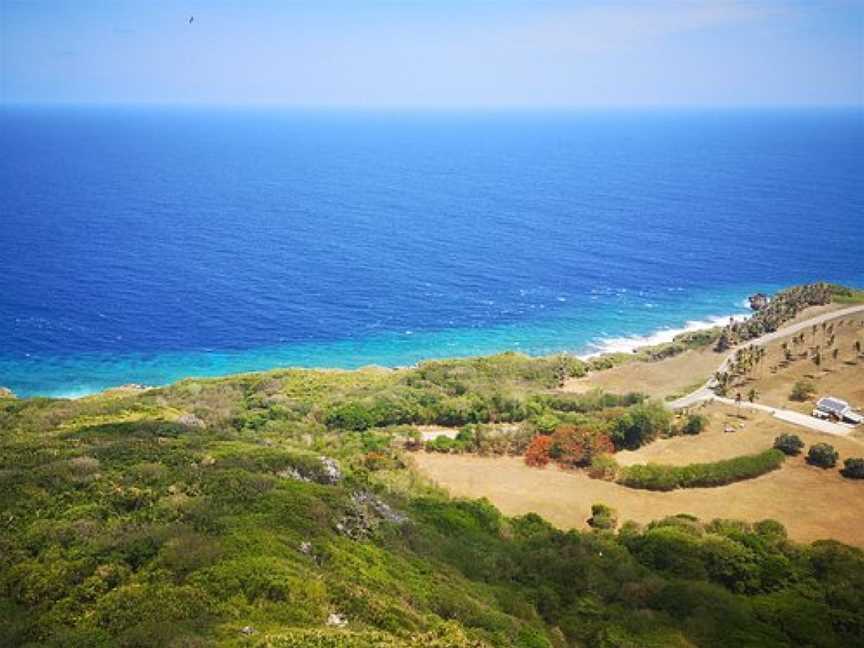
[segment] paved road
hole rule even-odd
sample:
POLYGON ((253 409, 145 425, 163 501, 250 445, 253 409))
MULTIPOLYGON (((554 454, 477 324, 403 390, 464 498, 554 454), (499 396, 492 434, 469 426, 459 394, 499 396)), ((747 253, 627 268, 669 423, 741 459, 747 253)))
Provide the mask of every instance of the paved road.
MULTIPOLYGON (((817 316, 750 340, 731 349, 723 359, 717 370, 719 372, 725 371, 737 350, 753 345, 763 345, 776 340, 785 338, 824 322, 863 312, 864 305, 856 305, 817 316)), ((765 411, 782 420, 817 431, 846 437, 850 432, 850 428, 844 425, 822 420, 796 412, 755 403, 742 402, 741 406, 749 409, 765 411)), ((714 400, 734 405, 734 400, 718 397, 711 389, 715 381, 712 375, 707 383, 692 393, 667 404, 672 409, 680 409, 692 406, 706 400, 714 400)))
MULTIPOLYGON (((848 436, 853 428, 849 426, 820 419, 794 411, 776 408, 762 404, 743 401, 740 406, 747 409, 766 412, 777 418, 798 426, 808 428, 815 431, 840 436, 848 436)), ((732 399, 714 396, 715 401, 734 406, 736 402, 732 399)))

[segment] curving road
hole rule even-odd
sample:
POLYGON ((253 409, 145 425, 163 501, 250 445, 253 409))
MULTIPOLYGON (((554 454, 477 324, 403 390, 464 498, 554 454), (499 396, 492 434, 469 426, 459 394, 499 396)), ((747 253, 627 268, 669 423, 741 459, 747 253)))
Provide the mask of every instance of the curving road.
MULTIPOLYGON (((864 312, 864 305, 856 305, 817 316, 750 340, 729 350, 718 367, 717 372, 725 371, 737 350, 753 345, 762 345, 794 335, 803 330, 822 323, 846 316, 864 312)), ((823 420, 793 411, 750 402, 743 402, 739 405, 747 409, 769 412, 778 419, 816 431, 841 436, 848 436, 852 428, 844 425, 823 420)), ((704 386, 685 396, 666 404, 672 409, 680 409, 692 406, 707 400, 711 400, 736 405, 734 400, 717 396, 711 389, 715 381, 713 375, 704 386)))

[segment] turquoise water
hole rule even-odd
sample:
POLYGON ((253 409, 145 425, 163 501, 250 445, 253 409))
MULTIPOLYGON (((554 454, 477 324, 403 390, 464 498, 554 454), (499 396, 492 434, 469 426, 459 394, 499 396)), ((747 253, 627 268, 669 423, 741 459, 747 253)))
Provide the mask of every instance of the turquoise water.
POLYGON ((533 354, 619 350, 670 337, 677 330, 747 312, 743 301, 749 293, 817 279, 864 284, 864 263, 861 258, 864 193, 860 179, 864 133, 861 115, 853 111, 538 113, 318 113, 165 109, 15 108, 0 114, 0 215, 0 383, 23 395, 80 395, 123 383, 164 384, 181 378, 292 366, 355 367, 371 364, 401 367, 428 358, 519 350, 533 354))

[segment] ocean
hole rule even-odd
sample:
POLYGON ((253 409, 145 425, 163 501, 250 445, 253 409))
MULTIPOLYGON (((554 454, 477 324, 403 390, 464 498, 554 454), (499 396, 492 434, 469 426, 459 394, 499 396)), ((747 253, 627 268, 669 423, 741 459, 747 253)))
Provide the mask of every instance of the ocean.
POLYGON ((502 352, 591 354, 669 338, 677 331, 744 314, 748 294, 819 279, 864 285, 864 115, 861 110, 503 111, 499 112, 309 111, 254 108, 4 106, 0 115, 0 382, 20 395, 78 396, 125 383, 164 384, 178 379, 288 366, 341 367, 410 365, 424 359, 502 352))

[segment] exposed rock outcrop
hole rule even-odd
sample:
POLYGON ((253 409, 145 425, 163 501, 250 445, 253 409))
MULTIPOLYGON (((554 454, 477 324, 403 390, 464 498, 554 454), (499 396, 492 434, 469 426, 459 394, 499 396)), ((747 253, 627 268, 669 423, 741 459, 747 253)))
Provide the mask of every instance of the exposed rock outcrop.
POLYGON ((769 302, 769 298, 766 294, 762 293, 757 293, 748 297, 748 299, 750 308, 755 311, 759 311, 767 306, 769 302))
POLYGON ((187 427, 202 428, 206 427, 204 421, 197 416, 191 413, 180 415, 176 420, 176 422, 187 427))
POLYGON ((407 516, 395 510, 386 503, 372 493, 361 491, 352 494, 350 507, 336 525, 336 530, 341 534, 356 540, 368 537, 378 526, 382 522, 387 522, 395 524, 404 524, 410 520, 407 516))
POLYGON ((343 478, 339 464, 333 459, 326 457, 321 457, 322 475, 321 483, 336 484, 343 478))

